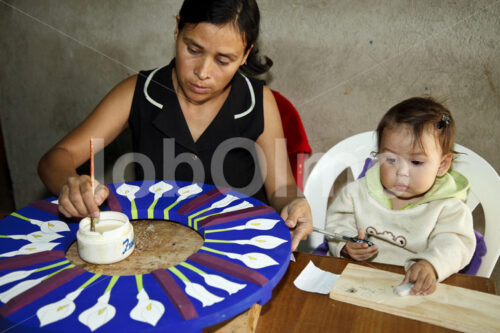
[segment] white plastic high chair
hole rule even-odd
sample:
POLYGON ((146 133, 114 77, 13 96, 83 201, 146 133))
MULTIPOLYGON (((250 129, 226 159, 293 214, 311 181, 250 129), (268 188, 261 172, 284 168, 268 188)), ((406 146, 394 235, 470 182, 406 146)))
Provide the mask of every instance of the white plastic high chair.
MULTIPOLYGON (((485 223, 484 238, 488 252, 482 257, 482 261, 477 276, 490 277, 500 254, 500 242, 497 238, 500 234, 500 203, 497 196, 500 191, 500 177, 492 166, 480 156, 471 150, 459 144, 455 144, 454 150, 463 154, 456 154, 452 168, 466 176, 469 180, 471 186, 467 200, 467 204, 472 212, 480 202, 484 211, 485 223)), ((314 226, 323 229, 325 228, 328 199, 335 180, 345 169, 350 168, 355 179, 363 169, 366 158, 370 157, 370 153, 377 150, 377 136, 375 130, 358 134, 345 139, 334 146, 323 155, 314 167, 306 181, 304 189, 304 193, 312 209, 313 221, 314 226)), ((300 251, 311 252, 323 242, 323 235, 314 232, 306 241, 301 242, 300 251)))

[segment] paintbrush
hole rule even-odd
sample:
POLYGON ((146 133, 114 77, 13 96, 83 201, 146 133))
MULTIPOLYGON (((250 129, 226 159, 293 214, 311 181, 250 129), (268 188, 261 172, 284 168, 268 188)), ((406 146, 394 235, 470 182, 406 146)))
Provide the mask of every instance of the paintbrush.
MULTIPOLYGON (((92 193, 94 197, 95 191, 95 185, 94 166, 94 153, 93 138, 90 138, 90 165, 91 183, 92 193)), ((90 231, 95 231, 95 220, 96 218, 91 215, 90 220, 91 220, 90 227, 90 231)))
POLYGON ((328 237, 339 240, 352 242, 369 244, 367 245, 372 247, 373 243, 372 242, 362 239, 360 239, 356 237, 351 237, 334 233, 331 233, 327 231, 313 226, 313 231, 326 235, 328 237))

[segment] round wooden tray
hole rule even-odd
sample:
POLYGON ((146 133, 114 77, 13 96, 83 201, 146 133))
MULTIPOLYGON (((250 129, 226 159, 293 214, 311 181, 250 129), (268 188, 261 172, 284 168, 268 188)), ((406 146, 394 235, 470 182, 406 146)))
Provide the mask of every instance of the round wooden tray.
POLYGON ((83 262, 78 256, 75 243, 78 221, 68 221, 58 214, 55 198, 34 202, 0 221, 0 293, 0 327, 23 330, 58 331, 120 330, 126 332, 157 330, 199 330, 230 318, 246 310, 256 303, 263 304, 269 300, 273 289, 287 270, 290 256, 290 233, 280 216, 271 208, 252 198, 228 189, 218 189, 211 185, 182 182, 157 181, 109 184, 110 196, 102 210, 122 211, 131 219, 135 229, 135 240, 124 241, 124 251, 134 243, 136 252, 122 262, 110 265, 94 265, 83 262))

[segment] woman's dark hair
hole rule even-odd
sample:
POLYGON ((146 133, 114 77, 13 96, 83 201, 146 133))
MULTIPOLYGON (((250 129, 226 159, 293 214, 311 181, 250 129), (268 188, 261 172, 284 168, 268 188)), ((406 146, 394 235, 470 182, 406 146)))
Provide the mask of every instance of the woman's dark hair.
POLYGON ((383 132, 387 128, 393 128, 399 125, 404 124, 409 126, 413 133, 414 143, 418 144, 422 147, 421 141, 423 130, 432 129, 438 138, 443 154, 454 153, 453 147, 455 136, 455 123, 449 110, 441 104, 429 97, 413 97, 393 106, 383 117, 377 128, 378 148, 380 148, 383 132))
POLYGON ((272 60, 265 56, 259 57, 256 45, 259 33, 260 21, 260 14, 258 6, 255 0, 185 0, 180 10, 179 14, 178 31, 180 32, 185 24, 196 24, 204 22, 220 26, 231 22, 241 34, 246 44, 245 52, 254 44, 246 62, 241 68, 242 71, 252 76, 262 74, 268 71, 273 64, 272 60))

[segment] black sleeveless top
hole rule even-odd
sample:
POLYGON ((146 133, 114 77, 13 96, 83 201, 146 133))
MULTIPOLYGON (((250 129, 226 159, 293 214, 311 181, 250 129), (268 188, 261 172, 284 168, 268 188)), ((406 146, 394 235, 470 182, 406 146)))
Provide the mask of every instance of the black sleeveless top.
POLYGON ((137 180, 167 179, 172 180, 191 181, 216 185, 222 187, 229 187, 267 203, 255 147, 255 141, 264 130, 263 107, 263 81, 245 77, 237 72, 231 82, 230 92, 222 107, 211 123, 195 143, 182 112, 172 81, 172 70, 175 65, 175 58, 168 66, 150 71, 141 71, 138 76, 129 119, 129 125, 132 131, 133 147, 136 154, 135 161, 141 166, 135 165, 137 180))

